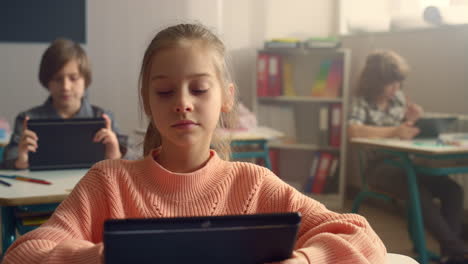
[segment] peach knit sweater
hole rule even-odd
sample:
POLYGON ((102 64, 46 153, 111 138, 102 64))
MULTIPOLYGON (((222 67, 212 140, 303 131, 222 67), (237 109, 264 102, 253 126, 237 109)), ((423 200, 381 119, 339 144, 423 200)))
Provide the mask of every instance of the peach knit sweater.
POLYGON ((386 250, 384 245, 363 217, 353 214, 340 214, 329 211, 320 203, 303 195, 282 181, 270 171, 254 164, 238 162, 228 162, 221 159, 211 150, 211 158, 203 168, 191 173, 173 173, 160 166, 151 155, 140 161, 112 160, 102 161, 91 168, 74 189, 67 199, 60 205, 48 222, 18 239, 7 251, 3 263, 103 263, 103 245, 102 241, 103 223, 107 218, 137 218, 266 213, 299 211, 303 215, 294 256, 314 264, 329 263, 348 263, 352 264, 365 263, 385 263, 386 250))

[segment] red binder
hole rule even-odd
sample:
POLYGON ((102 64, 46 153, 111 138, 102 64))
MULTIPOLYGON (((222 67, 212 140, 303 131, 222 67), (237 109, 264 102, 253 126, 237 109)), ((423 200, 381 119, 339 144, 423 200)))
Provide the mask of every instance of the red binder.
POLYGON ((323 192, 326 181, 327 175, 328 177, 330 167, 332 160, 332 155, 329 153, 325 153, 325 152, 320 155, 320 157, 319 166, 315 175, 313 184, 312 188, 312 192, 318 194, 322 193, 323 192))
POLYGON ((282 63, 282 59, 280 55, 277 55, 271 54, 267 56, 269 57, 268 65, 268 96, 278 96, 282 95, 282 71, 281 67, 282 63))
POLYGON ((260 53, 259 53, 257 57, 257 96, 261 97, 264 96, 268 96, 268 64, 269 58, 268 54, 260 53))
POLYGON ((341 136, 342 114, 342 105, 340 104, 331 104, 330 107, 330 119, 329 117, 330 123, 329 130, 330 134, 329 139, 329 145, 335 147, 339 147, 341 144, 341 136))

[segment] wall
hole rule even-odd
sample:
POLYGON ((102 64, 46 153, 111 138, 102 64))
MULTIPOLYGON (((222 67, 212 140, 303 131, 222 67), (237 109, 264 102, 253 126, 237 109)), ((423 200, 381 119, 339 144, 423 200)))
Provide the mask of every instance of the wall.
MULTIPOLYGON (((140 119, 137 94, 137 81, 142 55, 147 44, 157 31, 173 23, 197 20, 215 29, 226 42, 231 56, 241 100, 251 108, 253 104, 255 53, 266 38, 286 36, 291 34, 305 36, 330 34, 335 26, 333 22, 335 1, 321 0, 312 1, 296 0, 286 3, 279 0, 240 1, 206 0, 202 2, 191 0, 142 0, 135 2, 123 0, 104 0, 100 1, 87 1, 87 37, 88 43, 84 46, 92 61, 94 80, 89 90, 92 103, 112 110, 124 132, 131 133, 133 129, 144 124, 140 119)), ((42 88, 37 80, 37 74, 40 57, 48 44, 0 43, 0 79, 2 83, 0 87, 0 115, 5 117, 12 123, 17 113, 42 103, 47 98, 47 91, 42 88)))

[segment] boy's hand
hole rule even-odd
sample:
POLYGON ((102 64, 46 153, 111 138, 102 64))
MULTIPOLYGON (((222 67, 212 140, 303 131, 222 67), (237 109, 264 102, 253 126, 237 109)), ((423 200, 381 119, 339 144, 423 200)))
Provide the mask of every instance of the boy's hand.
POLYGON ((27 127, 27 123, 29 119, 29 116, 26 116, 23 122, 23 129, 18 146, 18 157, 16 161, 15 162, 15 167, 18 169, 27 169, 29 166, 28 157, 28 153, 31 152, 36 152, 38 147, 38 142, 37 144, 38 139, 37 134, 33 131, 28 129, 27 127))
POLYGON ((413 124, 413 122, 405 122, 398 126, 395 131, 395 136, 396 136, 401 139, 405 139, 408 140, 413 138, 420 132, 419 128, 415 127, 413 124))
POLYGON ((413 122, 414 122, 417 120, 422 116, 423 112, 423 111, 422 107, 417 104, 413 103, 409 103, 407 107, 406 114, 405 113, 406 121, 413 122))
POLYGON ((102 117, 105 119, 106 127, 99 130, 96 134, 93 140, 95 142, 100 142, 104 144, 105 144, 105 158, 108 159, 117 159, 121 158, 122 155, 119 148, 119 142, 118 142, 116 134, 112 131, 112 122, 108 115, 103 113, 102 117))

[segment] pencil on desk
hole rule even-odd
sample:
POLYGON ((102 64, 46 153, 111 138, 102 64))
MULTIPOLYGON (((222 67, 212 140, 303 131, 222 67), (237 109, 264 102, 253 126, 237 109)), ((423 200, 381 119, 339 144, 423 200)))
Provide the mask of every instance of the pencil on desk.
POLYGON ((12 186, 11 185, 11 184, 5 181, 1 180, 0 179, 0 184, 4 185, 8 187, 12 186))
POLYGON ((37 183, 42 184, 50 185, 52 183, 44 180, 32 178, 16 175, 0 175, 0 177, 17 180, 22 181, 37 183))

